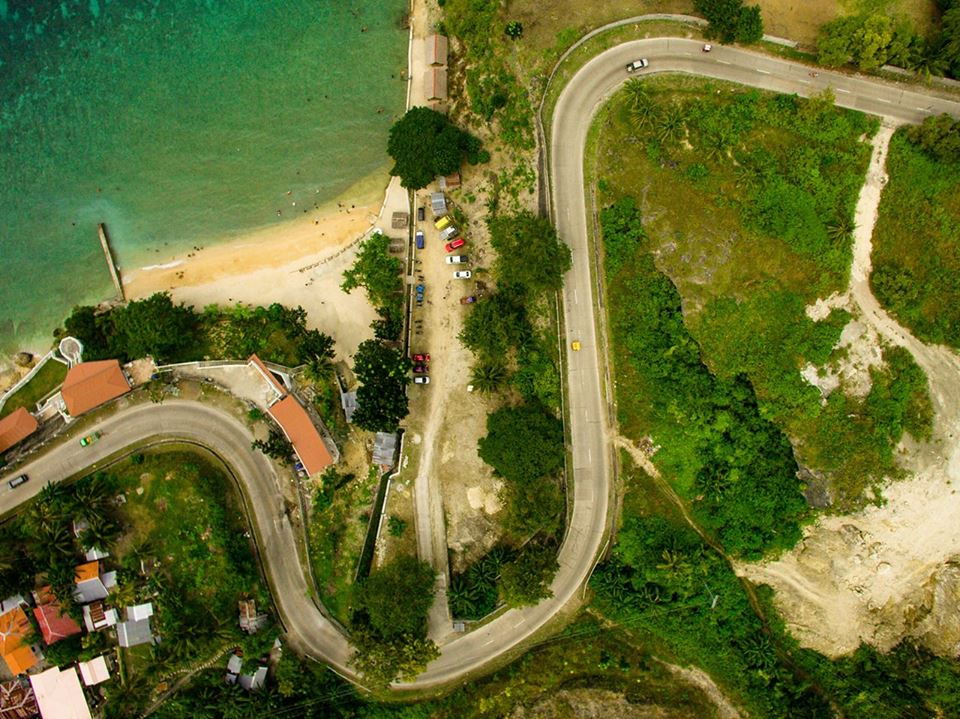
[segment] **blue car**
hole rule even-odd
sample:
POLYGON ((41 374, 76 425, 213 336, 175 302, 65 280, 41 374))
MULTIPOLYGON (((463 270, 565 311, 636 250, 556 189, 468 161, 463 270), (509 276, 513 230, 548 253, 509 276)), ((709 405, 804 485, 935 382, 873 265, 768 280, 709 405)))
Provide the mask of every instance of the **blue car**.
POLYGON ((416 248, 420 250, 424 249, 425 240, 423 231, 416 231, 416 248))

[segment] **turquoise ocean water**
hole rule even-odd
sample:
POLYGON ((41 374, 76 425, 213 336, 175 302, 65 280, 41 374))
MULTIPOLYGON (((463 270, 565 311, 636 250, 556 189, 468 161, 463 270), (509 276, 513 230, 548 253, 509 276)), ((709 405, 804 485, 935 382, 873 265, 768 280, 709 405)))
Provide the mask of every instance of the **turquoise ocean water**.
POLYGON ((294 213, 336 196, 355 182, 384 167, 387 128, 404 107, 407 34, 399 25, 407 0, 63 0, 0 0, 0 352, 48 338, 74 304, 98 302, 113 295, 95 226, 105 221, 121 268, 162 262, 178 251, 238 232, 294 218, 294 213))

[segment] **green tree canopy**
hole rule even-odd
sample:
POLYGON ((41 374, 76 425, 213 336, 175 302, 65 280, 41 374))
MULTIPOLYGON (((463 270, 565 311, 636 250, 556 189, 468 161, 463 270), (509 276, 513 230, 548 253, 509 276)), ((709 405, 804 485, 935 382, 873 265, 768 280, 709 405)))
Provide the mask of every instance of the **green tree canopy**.
POLYGON ((390 128, 387 151, 395 163, 390 174, 399 176, 403 187, 414 189, 426 187, 439 175, 445 175, 457 171, 465 158, 472 163, 482 159, 480 140, 452 124, 446 115, 426 107, 413 107, 390 128))
POLYGON ((488 221, 491 237, 491 244, 498 253, 495 268, 498 279, 503 283, 520 285, 534 292, 559 290, 563 284, 563 276, 571 268, 571 255, 569 247, 558 238, 555 228, 548 219, 538 217, 527 211, 512 215, 499 215, 488 221))
POLYGON ((515 560, 504 565, 501 571, 500 587, 504 600, 512 606, 517 607, 533 605, 551 596, 550 584, 559 567, 556 554, 558 548, 551 544, 540 544, 532 543, 527 545, 515 560))
POLYGON ((955 120, 947 114, 942 114, 938 116, 925 118, 921 125, 907 128, 906 133, 908 139, 923 150, 930 157, 940 162, 960 163, 960 121, 955 120))
POLYGON ((759 6, 744 6, 743 0, 694 0, 694 9, 709 21, 709 33, 724 42, 738 41, 745 43, 753 43, 762 39, 763 31, 762 19, 759 6))
POLYGON ((114 357, 130 360, 150 356, 159 362, 175 360, 180 358, 196 345, 198 338, 198 316, 192 309, 181 304, 176 306, 168 293, 157 293, 144 300, 134 301, 113 311, 110 315, 110 342, 114 357))
POLYGON ((410 361, 401 350, 395 350, 376 340, 368 340, 360 344, 354 358, 354 370, 360 383, 357 393, 357 409, 354 414, 353 423, 360 427, 372 431, 396 431, 400 421, 408 414, 408 401, 405 390, 409 380, 410 361))
POLYGON ((552 474, 562 466, 564 459, 564 443, 562 423, 539 404, 531 403, 513 407, 503 407, 487 417, 487 435, 479 440, 479 453, 481 458, 501 475, 509 480, 520 482, 531 482, 552 474))
POLYGON ((356 260, 352 266, 344 272, 341 287, 347 293, 358 287, 364 288, 372 305, 379 308, 392 308, 402 303, 403 280, 401 276, 403 265, 399 259, 389 254, 390 238, 381 233, 375 232, 360 243, 356 260))
POLYGON ((411 556, 402 556, 384 565, 361 584, 357 597, 357 606, 365 612, 370 625, 381 638, 391 639, 401 636, 425 637, 427 614, 434 599, 434 584, 436 573, 431 566, 411 556))

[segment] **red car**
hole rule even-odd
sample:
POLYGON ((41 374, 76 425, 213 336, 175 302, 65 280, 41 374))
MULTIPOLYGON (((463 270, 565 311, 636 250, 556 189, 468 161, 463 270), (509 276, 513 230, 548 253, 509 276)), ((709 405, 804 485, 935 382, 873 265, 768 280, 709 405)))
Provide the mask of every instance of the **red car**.
POLYGON ((430 356, 427 352, 427 354, 413 354, 412 358, 414 362, 419 363, 430 362, 430 356))
POLYGON ((445 246, 447 252, 451 252, 465 245, 465 239, 459 237, 447 243, 445 246))

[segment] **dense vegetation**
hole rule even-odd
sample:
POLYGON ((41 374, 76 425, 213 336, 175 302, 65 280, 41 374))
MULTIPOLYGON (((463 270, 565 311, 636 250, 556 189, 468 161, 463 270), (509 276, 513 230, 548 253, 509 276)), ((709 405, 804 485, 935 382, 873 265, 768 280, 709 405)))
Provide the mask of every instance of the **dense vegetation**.
MULTIPOLYGON (((887 161, 889 180, 882 195, 874 237, 872 287, 878 299, 900 321, 924 341, 960 347, 960 257, 955 249, 960 245, 960 158, 955 153, 953 161, 938 149, 941 145, 931 138, 931 131, 939 135, 940 120, 928 120, 924 127, 898 131, 892 139, 887 161)), ((952 121, 954 138, 960 135, 952 121)))
POLYGON ((724 42, 756 43, 763 37, 763 27, 760 9, 759 5, 745 6, 742 0, 694 0, 694 9, 709 21, 708 31, 709 35, 717 38, 724 42))
POLYGON ((836 66, 852 63, 862 70, 874 70, 886 64, 902 67, 926 75, 960 77, 960 2, 956 0, 937 0, 943 12, 938 32, 929 39, 918 34, 907 20, 891 15, 887 8, 870 7, 856 14, 839 17, 823 26, 818 43, 820 63, 836 66))
POLYGON ((395 162, 390 174, 401 177, 401 186, 415 190, 425 187, 434 181, 437 176, 446 175, 458 171, 464 158, 472 164, 489 161, 489 154, 483 150, 480 140, 453 124, 445 114, 426 107, 412 107, 390 128, 387 151, 395 162))
MULTIPOLYGON (((741 376, 754 388, 759 416, 772 421, 789 437, 799 464, 825 475, 816 480, 820 500, 842 508, 856 506, 874 497, 868 490, 898 472, 892 449, 899 440, 867 406, 867 399, 841 388, 825 397, 800 374, 807 365, 836 373, 848 361, 845 348, 835 348, 851 315, 841 308, 816 322, 806 314, 806 306, 846 287, 851 259, 853 208, 870 150, 862 140, 876 125, 862 116, 833 108, 829 94, 807 100, 759 93, 709 81, 647 78, 643 83, 630 83, 600 122, 598 199, 614 209, 618 199, 642 193, 647 209, 644 222, 628 208, 605 212, 604 223, 635 231, 607 233, 604 244, 608 278, 618 272, 639 244, 637 227, 649 237, 648 246, 682 298, 684 324, 699 347, 704 364, 717 379, 733 387, 741 376)), ((631 389, 618 395, 623 429, 633 438, 649 434, 663 447, 657 461, 691 495, 708 477, 697 478, 698 454, 688 435, 665 423, 644 398, 657 387, 633 390, 634 373, 618 355, 618 371, 631 389)), ((625 288, 628 276, 612 284, 609 306, 628 328, 635 295, 625 288)), ((918 407, 927 401, 924 384, 911 381, 911 402, 918 407)), ((895 367, 909 372, 910 360, 895 367)))
POLYGON ((356 426, 372 431, 396 432, 400 421, 408 414, 408 399, 406 395, 406 387, 410 381, 409 372, 412 364, 401 349, 395 349, 378 340, 366 340, 360 344, 354 357, 354 371, 360 384, 357 390, 357 408, 354 413, 353 422, 356 426))
POLYGON ((387 340, 397 340, 402 332, 404 303, 402 274, 403 268, 401 260, 389 254, 390 238, 379 232, 374 232, 360 243, 356 261, 343 275, 344 279, 340 287, 347 293, 358 287, 363 287, 366 291, 370 304, 374 306, 380 316, 373 326, 378 339, 387 340))
POLYGON ((103 313, 90 306, 75 307, 65 322, 63 333, 78 338, 84 345, 83 360, 88 361, 115 357, 123 362, 151 355, 159 363, 193 361, 213 357, 227 359, 245 359, 255 352, 264 360, 290 366, 309 365, 321 372, 333 357, 333 340, 326 334, 306 326, 306 312, 301 307, 291 308, 275 303, 267 307, 251 307, 239 304, 232 307, 208 306, 201 314, 182 304, 175 305, 168 293, 157 293, 146 299, 133 301, 103 313))
POLYGON ((429 565, 412 557, 401 556, 393 560, 376 571, 359 586, 353 615, 351 641, 357 650, 352 663, 375 686, 384 687, 397 678, 412 678, 440 653, 435 644, 427 638, 427 615, 434 598, 433 590, 436 573, 429 565))

